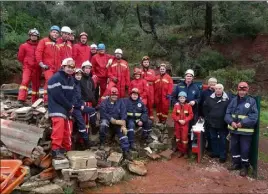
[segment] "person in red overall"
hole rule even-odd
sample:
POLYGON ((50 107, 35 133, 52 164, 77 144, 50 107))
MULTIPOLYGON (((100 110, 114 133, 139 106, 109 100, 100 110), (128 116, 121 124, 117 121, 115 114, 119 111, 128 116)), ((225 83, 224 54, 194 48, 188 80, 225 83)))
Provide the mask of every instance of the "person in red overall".
POLYGON ((142 68, 142 72, 141 77, 146 80, 149 86, 149 90, 148 94, 151 94, 147 96, 147 106, 149 118, 152 120, 154 120, 153 106, 154 104, 154 83, 156 79, 155 71, 153 69, 149 69, 150 62, 150 58, 148 56, 144 56, 142 59, 141 64, 142 68))
POLYGON ((48 81, 53 75, 55 73, 59 70, 61 64, 60 57, 60 51, 58 46, 56 43, 56 41, 59 36, 60 28, 57 26, 53 26, 50 28, 50 32, 49 36, 39 41, 35 54, 37 63, 43 70, 45 79, 44 92, 44 104, 46 105, 48 100, 47 93, 47 85, 48 81))
POLYGON ((171 96, 173 88, 173 81, 171 77, 166 73, 166 64, 161 64, 160 67, 160 75, 157 75, 155 83, 155 100, 156 110, 159 121, 159 123, 165 124, 168 116, 170 100, 171 100, 171 96))
POLYGON ((89 60, 90 62, 91 57, 91 53, 90 48, 87 44, 88 38, 88 34, 84 32, 82 32, 79 36, 79 38, 80 42, 74 45, 73 48, 73 59, 75 60, 76 64, 76 68, 81 68, 83 62, 89 60))
POLYGON ((93 56, 97 54, 97 45, 96 44, 92 44, 90 45, 90 49, 91 53, 90 51, 91 55, 90 62, 93 62, 91 60, 93 56))
POLYGON ((141 69, 137 68, 135 68, 134 71, 134 75, 135 79, 130 82, 129 91, 129 95, 130 95, 133 88, 138 88, 140 96, 140 98, 144 104, 145 105, 147 105, 147 96, 152 94, 147 93, 149 92, 149 87, 147 81, 145 79, 141 78, 141 73, 142 75, 141 69))
POLYGON ((110 55, 105 53, 105 45, 103 44, 99 44, 98 47, 98 53, 92 57, 92 58, 91 62, 93 67, 92 72, 93 70, 93 75, 96 75, 98 78, 100 89, 100 96, 103 96, 104 93, 107 85, 108 74, 107 73, 107 67, 108 61, 111 57, 112 58, 114 57, 110 55))
POLYGON ((115 57, 109 61, 111 63, 108 63, 108 74, 109 82, 107 88, 105 89, 111 91, 109 90, 113 87, 115 87, 118 89, 119 93, 118 98, 124 98, 126 95, 126 90, 128 89, 130 82, 130 72, 129 67, 127 61, 123 60, 122 57, 123 53, 121 49, 116 49, 115 52, 115 57))
POLYGON ((18 55, 17 57, 19 61, 23 66, 22 82, 21 83, 19 90, 18 98, 18 102, 19 106, 23 106, 26 100, 28 93, 28 86, 31 81, 32 83, 32 103, 33 103, 38 99, 39 95, 40 80, 41 74, 41 69, 37 64, 35 55, 35 51, 37 47, 40 35, 37 29, 33 28, 35 29, 32 29, 28 32, 29 38, 26 42, 21 45, 20 44, 18 55))
POLYGON ((72 30, 67 26, 63 26, 61 29, 61 36, 57 41, 57 43, 60 49, 60 60, 63 61, 64 59, 72 57, 72 43, 69 41, 71 33, 72 33, 72 30))
POLYGON ((182 157, 184 155, 185 158, 189 158, 187 153, 188 149, 188 137, 189 123, 193 118, 193 114, 192 107, 187 103, 186 102, 187 94, 183 91, 181 91, 178 95, 179 102, 177 102, 174 106, 172 114, 172 118, 174 121, 175 134, 177 147, 179 151, 178 156, 178 157, 182 157))

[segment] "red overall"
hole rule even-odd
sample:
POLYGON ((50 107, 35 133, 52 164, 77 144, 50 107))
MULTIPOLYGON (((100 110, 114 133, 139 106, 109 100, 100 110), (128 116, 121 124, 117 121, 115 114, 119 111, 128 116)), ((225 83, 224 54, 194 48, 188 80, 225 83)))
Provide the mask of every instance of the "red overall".
POLYGON ((108 85, 106 89, 110 91, 111 88, 115 86, 118 89, 119 93, 118 97, 120 98, 124 98, 126 96, 125 94, 125 90, 126 86, 129 86, 130 82, 130 72, 128 64, 125 60, 122 59, 118 60, 114 58, 113 62, 112 63, 108 68, 108 75, 109 81, 108 85), (116 83, 112 80, 115 78, 117 78, 117 83, 116 83))
POLYGON ((90 61, 91 59, 91 54, 90 47, 86 44, 78 43, 73 46, 73 59, 74 59, 76 64, 76 68, 81 68, 82 63, 88 60, 90 61))
POLYGON ((29 40, 27 40, 27 42, 23 44, 19 47, 18 58, 19 61, 23 64, 23 68, 22 81, 19 89, 18 100, 22 101, 26 101, 26 100, 28 93, 28 86, 31 81, 32 83, 32 103, 34 103, 39 97, 40 78, 41 76, 41 68, 37 64, 35 54, 38 42, 33 42, 29 40))
POLYGON ((182 153, 187 153, 188 141, 188 137, 189 121, 193 119, 193 115, 192 108, 189 104, 184 104, 176 103, 173 110, 172 114, 172 118, 174 121, 174 125, 175 129, 174 134, 175 132, 176 141, 178 150, 182 153), (185 124, 183 125, 179 123, 179 120, 184 120, 185 122, 185 124))
POLYGON ((48 70, 44 70, 45 81, 44 90, 44 100, 45 104, 48 100, 47 93, 47 85, 48 81, 53 75, 56 72, 60 69, 61 64, 60 57, 60 53, 59 46, 53 41, 49 38, 47 37, 39 41, 35 54, 37 63, 38 66, 40 62, 42 62, 50 68, 48 70))
POLYGON ((52 123, 52 128, 53 128, 51 136, 52 142, 52 150, 56 150, 64 148, 66 151, 70 151, 71 150, 72 140, 71 142, 72 130, 73 126, 72 120, 66 119, 62 117, 51 117, 52 123))
POLYGON ((142 71, 142 73, 141 77, 146 80, 149 86, 149 90, 148 94, 150 94, 146 97, 148 98, 147 100, 147 104, 148 114, 150 118, 150 119, 154 119, 153 109, 154 101, 154 83, 156 79, 155 71, 151 69, 147 69, 143 68, 142 71))
POLYGON ((60 49, 60 62, 61 62, 66 58, 72 58, 72 43, 69 41, 65 41, 61 38, 58 38, 57 41, 57 43, 60 49))
POLYGON ((107 65, 109 59, 114 57, 108 54, 99 54, 99 53, 93 56, 91 61, 92 65, 93 74, 97 76, 99 81, 100 87, 100 96, 103 96, 104 93, 107 85, 107 78, 108 78, 106 65, 107 65))
POLYGON ((170 103, 168 98, 167 96, 172 94, 173 88, 173 81, 171 77, 167 74, 163 74, 165 75, 159 75, 156 77, 155 86, 155 100, 156 110, 159 121, 160 122, 166 122, 168 116, 169 106, 170 103))
POLYGON ((148 95, 152 95, 150 94, 149 93, 149 87, 147 81, 145 79, 139 78, 140 79, 135 79, 130 82, 129 90, 129 94, 130 94, 132 89, 134 88, 138 88, 140 95, 140 97, 142 101, 145 105, 147 105, 148 95))

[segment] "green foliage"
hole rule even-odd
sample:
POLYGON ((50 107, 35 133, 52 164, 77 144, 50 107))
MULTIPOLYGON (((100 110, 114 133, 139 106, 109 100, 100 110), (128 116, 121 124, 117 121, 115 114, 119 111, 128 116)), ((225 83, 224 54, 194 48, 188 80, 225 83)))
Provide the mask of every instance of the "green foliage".
POLYGON ((254 69, 250 69, 242 70, 235 68, 227 68, 223 69, 219 69, 215 71, 210 71, 209 73, 209 77, 216 77, 219 83, 222 83, 226 89, 227 90, 232 90, 234 93, 236 90, 237 84, 242 81, 245 81, 249 83, 252 83, 254 79, 255 74, 255 70, 254 69))
POLYGON ((1 79, 0 84, 3 84, 7 79, 12 77, 17 73, 21 71, 21 67, 20 63, 16 60, 8 59, 1 59, 0 64, 0 75, 1 79))

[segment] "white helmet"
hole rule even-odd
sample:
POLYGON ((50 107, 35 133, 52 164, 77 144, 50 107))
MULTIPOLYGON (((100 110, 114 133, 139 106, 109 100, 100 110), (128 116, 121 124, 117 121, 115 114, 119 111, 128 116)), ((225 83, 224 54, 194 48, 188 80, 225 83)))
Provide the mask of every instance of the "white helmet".
POLYGON ((73 58, 65 58, 62 62, 61 66, 65 66, 70 64, 68 64, 69 61, 73 61, 74 62, 69 65, 74 66, 75 66, 75 64, 73 58))
POLYGON ((73 31, 69 28, 71 27, 65 26, 64 25, 61 29, 61 32, 63 32, 71 34, 72 32, 73 31))
POLYGON ((91 44, 90 47, 92 49, 97 49, 97 45, 95 44, 91 44))
POLYGON ((81 67, 84 68, 82 67, 88 66, 92 67, 92 65, 89 61, 88 59, 87 61, 85 61, 83 62, 81 67))
POLYGON ((123 52, 122 49, 118 48, 117 48, 114 53, 117 54, 121 54, 122 56, 123 52))
POLYGON ((188 69, 185 73, 185 75, 190 74, 193 76, 194 76, 194 71, 192 69, 188 69))
POLYGON ((217 79, 213 77, 211 77, 210 79, 209 77, 208 83, 214 82, 212 83, 217 83, 217 79))
POLYGON ((80 68, 76 68, 78 69, 75 69, 75 73, 79 73, 78 72, 82 73, 84 71, 80 68))

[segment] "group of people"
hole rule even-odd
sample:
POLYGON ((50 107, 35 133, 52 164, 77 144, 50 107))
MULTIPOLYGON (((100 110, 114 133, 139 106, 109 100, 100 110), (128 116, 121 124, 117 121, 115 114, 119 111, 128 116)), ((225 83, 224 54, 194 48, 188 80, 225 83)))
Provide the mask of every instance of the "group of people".
POLYGON ((123 59, 123 51, 119 48, 115 50, 114 55, 110 55, 105 52, 105 44, 101 44, 88 46, 88 35, 83 31, 79 36, 79 43, 73 44, 72 30, 66 26, 62 27, 52 26, 48 36, 39 41, 40 35, 36 29, 29 30, 29 39, 19 47, 18 59, 23 65, 23 75, 18 97, 18 104, 24 104, 27 96, 29 83, 32 82, 32 102, 36 101, 39 97, 40 78, 43 71, 45 79, 44 90, 44 102, 48 107, 48 111, 52 121, 52 154, 54 158, 59 159, 65 158, 65 152, 71 150, 72 142, 71 136, 73 127, 73 119, 85 147, 89 148, 94 144, 89 140, 90 129, 96 128, 96 111, 100 112, 100 125, 99 134, 100 142, 99 149, 104 149, 107 135, 111 130, 118 136, 123 153, 124 159, 132 160, 128 150, 136 150, 134 134, 137 128, 142 130, 144 143, 148 144, 152 142, 150 135, 152 124, 155 120, 154 115, 154 105, 159 123, 166 124, 169 112, 170 104, 174 105, 172 115, 174 122, 174 132, 180 157, 187 156, 189 138, 188 134, 190 129, 202 115, 205 119, 206 133, 209 146, 212 150, 211 157, 219 157, 221 162, 226 162, 226 137, 228 133, 227 124, 231 135, 233 164, 231 170, 242 169, 241 174, 246 176, 249 164, 248 157, 253 132, 258 117, 258 113, 255 100, 248 95, 249 86, 243 81, 238 86, 238 94, 234 99, 224 92, 223 84, 217 84, 215 77, 208 80, 209 88, 201 92, 194 82, 194 70, 188 69, 185 73, 185 80, 181 82, 173 90, 173 80, 167 72, 167 64, 160 64, 158 72, 150 68, 150 59, 147 55, 142 58, 140 66, 134 69, 133 80, 130 79, 131 75, 127 61, 123 59))

